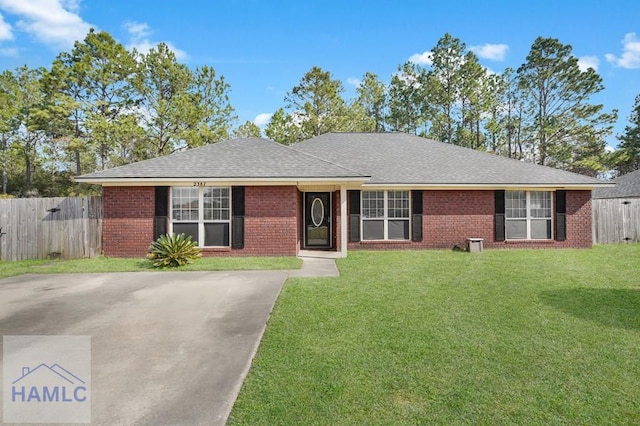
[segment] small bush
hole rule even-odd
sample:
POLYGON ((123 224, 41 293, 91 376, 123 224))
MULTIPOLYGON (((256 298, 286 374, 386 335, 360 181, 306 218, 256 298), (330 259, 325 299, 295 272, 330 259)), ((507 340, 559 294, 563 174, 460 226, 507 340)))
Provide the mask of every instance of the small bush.
POLYGON ((152 260, 154 267, 158 268, 183 266, 192 263, 201 256, 201 250, 197 247, 197 243, 193 241, 191 237, 184 234, 166 234, 161 236, 151 244, 149 251, 148 258, 152 260))

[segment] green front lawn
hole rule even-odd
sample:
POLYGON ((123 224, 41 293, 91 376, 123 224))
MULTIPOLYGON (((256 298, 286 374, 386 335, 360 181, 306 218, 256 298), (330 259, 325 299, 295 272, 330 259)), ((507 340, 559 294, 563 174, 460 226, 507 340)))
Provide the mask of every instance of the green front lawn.
MULTIPOLYGON (((40 274, 47 273, 81 273, 114 272, 130 272, 156 270, 149 259, 131 259, 99 257, 92 259, 62 260, 35 260, 12 262, 0 262, 0 279, 12 276, 30 273, 40 274)), ((281 270, 300 269, 302 261, 294 257, 240 257, 236 258, 224 257, 204 257, 197 260, 192 264, 177 268, 166 268, 162 270, 201 271, 232 270, 281 270)))
POLYGON ((314 424, 634 424, 640 416, 640 245, 609 245, 587 250, 533 250, 487 251, 477 254, 434 251, 408 252, 350 252, 348 258, 339 261, 341 278, 289 279, 282 290, 258 353, 230 417, 230 424, 265 425, 314 424))

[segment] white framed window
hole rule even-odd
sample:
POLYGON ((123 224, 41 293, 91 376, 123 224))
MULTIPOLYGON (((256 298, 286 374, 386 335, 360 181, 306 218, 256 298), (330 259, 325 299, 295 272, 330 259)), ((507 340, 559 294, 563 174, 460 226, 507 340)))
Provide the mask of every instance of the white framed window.
POLYGON ((171 218, 172 232, 176 234, 183 233, 191 236, 193 241, 197 241, 199 247, 230 247, 231 217, 231 191, 229 187, 171 187, 171 218))
POLYGON ((552 192, 548 191, 505 191, 505 227, 506 239, 516 240, 520 239, 527 240, 545 240, 552 239, 553 226, 552 221, 553 208, 552 203, 552 192))
POLYGON ((389 191, 378 190, 374 191, 361 191, 361 215, 362 219, 361 223, 362 229, 361 235, 363 240, 410 240, 410 198, 409 191, 389 191))

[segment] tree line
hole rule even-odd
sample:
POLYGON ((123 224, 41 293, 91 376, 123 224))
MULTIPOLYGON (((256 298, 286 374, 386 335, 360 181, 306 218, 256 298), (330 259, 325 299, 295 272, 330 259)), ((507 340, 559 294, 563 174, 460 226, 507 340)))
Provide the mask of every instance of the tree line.
POLYGON ((616 167, 623 172, 623 163, 634 158, 637 166, 638 160, 637 138, 629 137, 629 130, 621 139, 623 149, 636 146, 635 151, 626 149, 626 155, 607 153, 605 140, 617 119, 617 111, 604 111, 603 105, 590 102, 592 96, 604 90, 602 79, 594 69, 581 70, 576 57, 572 55, 572 47, 552 38, 539 38, 535 40, 525 61, 518 69, 507 68, 502 74, 492 73, 480 64, 477 56, 460 40, 446 33, 430 51, 430 62, 424 65, 408 62, 400 64, 387 85, 374 73, 365 73, 353 99, 346 102, 342 96, 344 89, 340 81, 332 79, 331 74, 317 67, 312 68, 285 97, 286 105, 275 113, 265 130, 269 137, 283 143, 293 143, 330 131, 394 131, 410 133, 453 144, 593 176, 616 167))
MULTIPOLYGON (((287 145, 331 131, 377 132, 398 131, 593 176, 612 169, 621 174, 640 168, 640 96, 636 98, 629 124, 620 138, 620 150, 607 153, 605 140, 617 119, 617 111, 604 111, 603 105, 592 102, 591 97, 605 89, 595 69, 581 70, 570 46, 552 38, 536 38, 523 64, 517 69, 507 69, 501 74, 492 73, 481 65, 476 55, 460 40, 446 33, 431 50, 429 64, 406 63, 399 65, 387 84, 370 71, 364 74, 353 99, 346 99, 344 85, 327 71, 313 66, 284 97, 283 107, 276 111, 264 130, 267 137, 287 145)), ((2 194, 55 196, 91 192, 97 189, 73 183, 72 176, 164 155, 234 137, 261 136, 260 128, 249 121, 234 128, 237 119, 229 99, 230 85, 209 66, 192 69, 179 62, 167 45, 161 43, 147 53, 128 50, 106 32, 91 31, 68 52, 59 53, 49 68, 5 70, 0 75, 0 147, 2 151, 2 194)))
POLYGON ((0 74, 0 135, 2 155, 2 192, 26 196, 37 194, 47 196, 63 195, 91 191, 91 187, 72 184, 73 176, 172 153, 178 149, 196 147, 228 138, 235 116, 229 100, 229 84, 210 67, 205 66, 192 69, 180 63, 166 44, 160 44, 145 54, 128 50, 108 33, 91 30, 82 42, 76 42, 71 51, 59 53, 49 69, 23 66, 13 71, 7 70, 0 74))

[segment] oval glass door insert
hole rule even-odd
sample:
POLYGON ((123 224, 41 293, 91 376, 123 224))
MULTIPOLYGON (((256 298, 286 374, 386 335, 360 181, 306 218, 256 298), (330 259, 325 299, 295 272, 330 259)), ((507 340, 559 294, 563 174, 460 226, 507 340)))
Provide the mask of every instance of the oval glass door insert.
POLYGON ((315 198, 312 203, 311 210, 311 218, 313 223, 316 228, 322 225, 324 218, 324 204, 320 198, 315 198))

